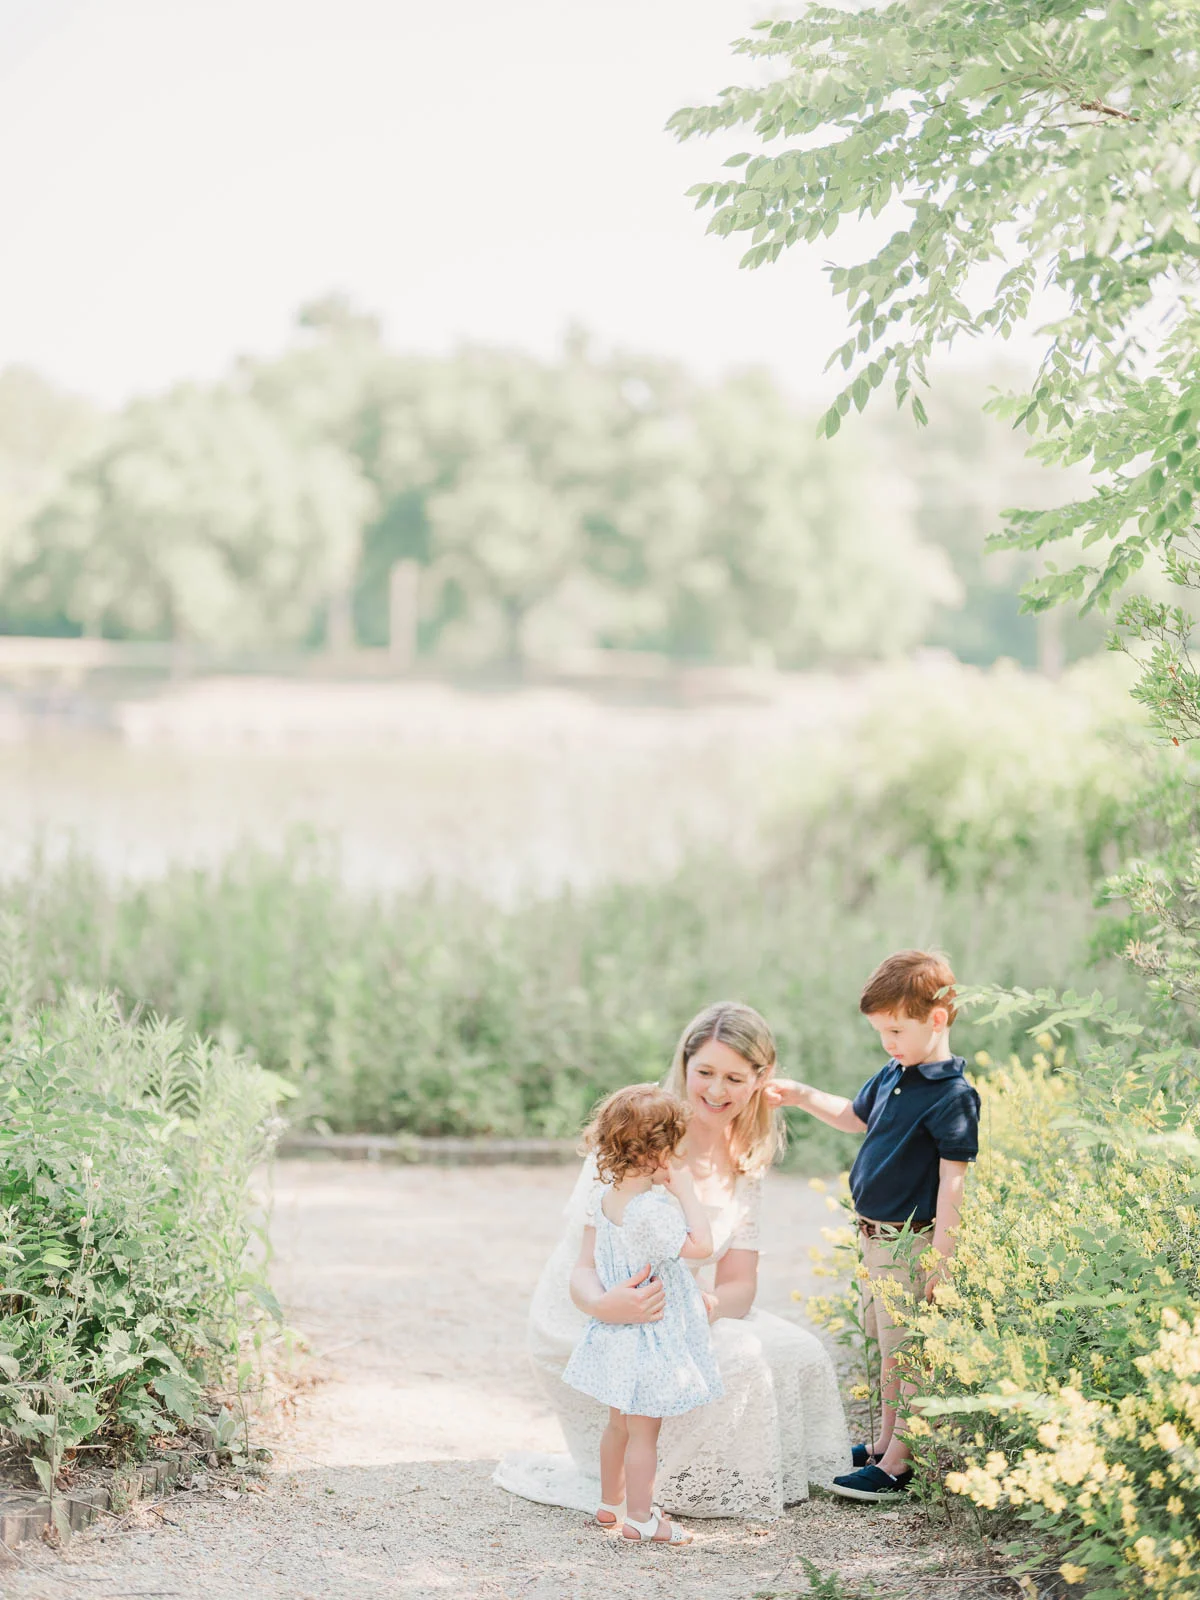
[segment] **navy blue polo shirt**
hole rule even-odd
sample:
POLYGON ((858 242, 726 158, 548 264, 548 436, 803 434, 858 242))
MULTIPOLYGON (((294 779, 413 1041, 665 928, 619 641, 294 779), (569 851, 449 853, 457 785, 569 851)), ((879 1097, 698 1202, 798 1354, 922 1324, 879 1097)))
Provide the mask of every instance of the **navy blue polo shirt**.
POLYGON ((883 1223, 932 1220, 936 1214, 940 1160, 972 1161, 978 1153, 979 1095, 964 1077, 965 1061, 958 1056, 947 1060, 903 1068, 893 1059, 863 1086, 853 1102, 853 1111, 868 1127, 849 1177, 856 1212, 862 1216, 883 1223))

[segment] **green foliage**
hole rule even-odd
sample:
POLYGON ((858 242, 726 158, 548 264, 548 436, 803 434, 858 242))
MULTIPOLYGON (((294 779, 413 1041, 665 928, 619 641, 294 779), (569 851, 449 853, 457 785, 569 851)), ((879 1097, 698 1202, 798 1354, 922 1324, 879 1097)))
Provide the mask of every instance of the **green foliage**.
POLYGON ((52 615, 62 613, 87 631, 137 637, 168 638, 228 648, 302 642, 320 608, 349 589, 370 493, 350 459, 327 443, 301 448, 261 405, 234 390, 183 387, 158 400, 135 402, 110 424, 97 447, 74 467, 63 486, 38 512, 33 529, 34 552, 10 583, 11 603, 52 615))
MULTIPOLYGON (((30 558, 27 546, 29 521, 43 503, 58 490, 65 471, 92 445, 100 420, 87 403, 59 391, 28 369, 12 367, 0 371, 0 578, 7 579, 12 569, 30 558)), ((11 621, 0 609, 0 627, 11 621)), ((61 625, 62 618, 51 618, 51 623, 61 625)))
POLYGON ((825 764, 810 752, 806 759, 806 788, 771 830, 781 849, 804 854, 832 852, 849 864, 859 850, 864 881, 869 883, 880 862, 916 853, 928 873, 952 887, 1020 882, 1037 873, 1046 886, 1075 887, 1117 866, 1119 844, 1143 837, 1142 796, 1154 763, 1121 681, 1100 662, 1079 664, 1057 685, 1000 664, 988 675, 971 670, 895 672, 886 698, 870 706, 852 737, 845 737, 825 764))
POLYGON ((872 1600, 881 1593, 872 1582, 853 1582, 848 1586, 837 1572, 823 1573, 813 1562, 801 1556, 800 1563, 808 1586, 802 1591, 763 1590, 754 1592, 752 1600, 872 1600))
POLYGON ((894 653, 917 641, 938 599, 953 599, 954 583, 939 553, 916 539, 888 473, 871 477, 853 449, 834 457, 813 447, 805 420, 767 377, 749 375, 707 387, 672 365, 644 357, 598 354, 576 333, 552 362, 501 350, 468 348, 441 360, 388 353, 364 324, 324 320, 314 340, 248 372, 252 391, 304 439, 333 439, 356 459, 378 498, 378 517, 364 530, 357 609, 370 643, 386 643, 385 579, 392 562, 406 558, 422 563, 422 647, 446 659, 514 661, 579 645, 649 648, 702 659, 741 661, 765 655, 785 663, 894 653))
POLYGON ((1195 1472, 1200 1361, 1200 1143, 1189 1133, 1200 1104, 1194 1053, 1092 1045, 1077 1067, 1051 1072, 1045 1056, 997 1075, 985 1093, 988 1138, 950 1286, 918 1318, 925 1375, 918 1442, 931 1462, 951 1468, 946 1485, 991 1511, 1010 1509, 1058 1551, 1067 1573, 1100 1596, 1185 1595, 1192 1590, 1200 1491, 1195 1472))
MULTIPOLYGON (((214 868, 175 867, 148 883, 114 883, 84 858, 38 862, 0 886, 0 906, 19 921, 40 998, 50 1000, 72 985, 116 991, 215 1038, 243 1046, 300 1090, 293 1114, 347 1130, 574 1135, 600 1093, 663 1070, 683 1022, 714 997, 733 994, 759 1006, 778 1032, 785 1069, 844 1092, 856 1090, 877 1060, 877 1041, 856 1011, 862 981, 888 950, 932 943, 947 948, 963 982, 1091 988, 1090 949, 1098 923, 1093 887, 1112 815, 1139 771, 1135 730, 1114 711, 1127 703, 1105 657, 1054 684, 1005 669, 889 672, 884 699, 826 737, 806 736, 792 765, 761 770, 775 797, 761 839, 697 850, 659 881, 616 882, 500 907, 480 891, 446 886, 362 896, 343 885, 336 851, 297 837, 278 853, 244 848, 214 868)), ((825 1171, 851 1153, 854 1143, 807 1117, 795 1119, 804 1164, 825 1171)), ((1119 997, 1136 982, 1111 960, 1101 969, 1119 997)), ((989 1038, 968 1021, 956 1036, 958 1049, 976 1049, 989 1038)))
POLYGON ((714 106, 679 112, 672 124, 681 137, 746 126, 765 144, 789 141, 777 154, 747 152, 727 164, 741 172, 697 187, 697 204, 714 208, 710 227, 719 234, 750 233, 746 266, 775 261, 786 247, 832 235, 845 217, 907 206, 910 216, 868 261, 831 269, 832 287, 845 297, 853 333, 832 359, 855 371, 823 421, 828 437, 888 379, 920 423, 929 357, 961 336, 1012 334, 1041 276, 1066 301, 1031 392, 997 403, 998 413, 1040 438, 1034 452, 1044 462, 1085 465, 1102 475, 1092 493, 1054 510, 1029 509, 1011 514, 1007 541, 1025 550, 1068 539, 1110 543, 1103 562, 1047 571, 1026 592, 1034 609, 1071 597, 1104 608, 1153 549, 1191 538, 1199 469, 1196 359, 1200 314, 1193 297, 1200 246, 1194 137, 1200 87, 1195 65, 1198 0, 1054 0, 953 0, 929 6, 808 7, 799 18, 764 24, 737 49, 772 72, 762 86, 728 88, 714 106))
POLYGON ((26 1451, 43 1487, 49 1490, 67 1454, 86 1443, 137 1454, 152 1433, 192 1422, 208 1384, 220 1384, 237 1368, 240 1337, 271 1297, 259 1270, 246 1259, 252 1231, 248 1185, 252 1167, 268 1152, 279 1088, 265 1072, 219 1045, 188 1039, 180 1023, 127 1021, 111 998, 68 992, 53 1008, 36 1007, 26 951, 11 918, 5 920, 0 1000, 0 1255, 3 1262, 0 1333, 0 1429, 26 1451))
MULTIPOLYGON (((649 649, 694 660, 803 664, 895 656, 921 640, 939 609, 957 606, 960 586, 937 542, 915 533, 902 451, 846 439, 833 451, 812 441, 810 421, 765 374, 745 374, 710 385, 653 358, 597 352, 575 334, 553 360, 478 347, 431 359, 388 349, 373 322, 334 303, 306 309, 295 343, 275 360, 243 363, 228 382, 135 402, 78 445, 65 480, 51 448, 14 429, 14 474, 25 481, 2 596, 13 627, 187 640, 217 652, 319 642, 387 644, 391 635, 390 578, 399 561, 419 567, 418 650, 447 663, 517 662, 587 648, 649 649)), ((3 496, 4 394, 0 387, 0 501, 3 496)))

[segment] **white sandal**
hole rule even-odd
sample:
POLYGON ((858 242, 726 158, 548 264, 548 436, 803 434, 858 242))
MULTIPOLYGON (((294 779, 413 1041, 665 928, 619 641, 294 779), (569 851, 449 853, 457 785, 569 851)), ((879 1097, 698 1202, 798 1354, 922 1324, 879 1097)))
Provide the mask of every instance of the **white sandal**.
MULTIPOLYGON (((618 1529, 624 1519, 622 1513, 626 1507, 624 1502, 613 1505, 600 1501, 593 1518, 595 1525, 607 1530, 618 1529), (605 1514, 611 1517, 612 1521, 601 1520, 605 1514)), ((661 1507, 657 1503, 653 1503, 651 1510, 652 1517, 661 1518, 664 1514, 661 1507)))
POLYGON ((669 1522, 670 1536, 662 1540, 656 1536, 666 1520, 656 1506, 652 1507, 651 1518, 645 1522, 639 1522, 627 1516, 622 1529, 622 1539, 628 1544, 655 1543, 675 1548, 691 1545, 694 1536, 674 1522, 669 1522))

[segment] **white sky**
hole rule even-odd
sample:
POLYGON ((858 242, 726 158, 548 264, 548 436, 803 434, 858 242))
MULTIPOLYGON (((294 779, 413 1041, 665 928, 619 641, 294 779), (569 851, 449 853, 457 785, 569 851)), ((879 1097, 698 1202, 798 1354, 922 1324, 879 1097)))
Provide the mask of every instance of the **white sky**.
POLYGON ((19 361, 103 402, 224 371, 236 354, 281 346, 302 301, 338 289, 381 316, 397 345, 441 350, 466 337, 550 352, 569 321, 580 320, 607 342, 674 355, 705 372, 763 363, 805 396, 830 392, 820 371, 844 324, 820 269, 823 260, 857 258, 853 231, 752 274, 736 268, 747 239, 709 239, 684 190, 717 170, 731 146, 678 145, 661 131, 670 112, 748 74, 727 44, 770 7, 739 0, 0 0, 0 366, 19 361))

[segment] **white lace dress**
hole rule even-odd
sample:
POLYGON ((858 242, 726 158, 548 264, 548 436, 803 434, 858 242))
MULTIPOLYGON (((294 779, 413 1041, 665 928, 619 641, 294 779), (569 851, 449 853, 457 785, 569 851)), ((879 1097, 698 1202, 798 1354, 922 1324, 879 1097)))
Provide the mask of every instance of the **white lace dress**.
MULTIPOLYGON (((663 1421, 655 1499, 666 1511, 693 1516, 775 1518, 785 1505, 807 1498, 810 1483, 824 1484, 850 1468, 850 1446, 835 1373, 828 1355, 814 1335, 771 1313, 753 1309, 742 1319, 720 1318, 712 1326, 713 1342, 725 1391, 722 1399, 663 1421)), ((566 1232, 543 1270, 534 1294, 529 1323, 529 1348, 534 1368, 560 1421, 569 1453, 562 1456, 513 1451, 502 1458, 493 1477, 498 1486, 534 1501, 592 1512, 599 1501, 599 1438, 608 1416, 606 1408, 562 1382, 562 1372, 588 1320, 570 1301, 569 1278, 577 1260, 583 1227, 598 1184, 593 1161, 588 1159, 568 1205, 566 1232)), ((728 1203, 710 1207, 715 1249, 706 1262, 688 1262, 709 1288, 714 1265, 730 1248, 758 1250, 762 1179, 740 1178, 728 1203)))

